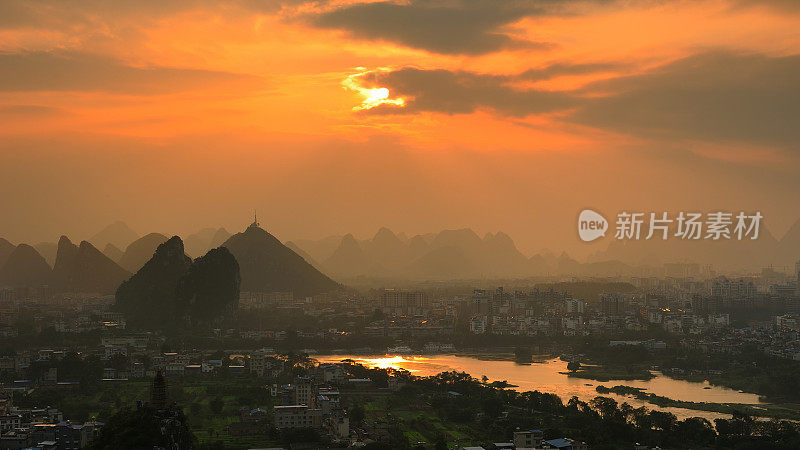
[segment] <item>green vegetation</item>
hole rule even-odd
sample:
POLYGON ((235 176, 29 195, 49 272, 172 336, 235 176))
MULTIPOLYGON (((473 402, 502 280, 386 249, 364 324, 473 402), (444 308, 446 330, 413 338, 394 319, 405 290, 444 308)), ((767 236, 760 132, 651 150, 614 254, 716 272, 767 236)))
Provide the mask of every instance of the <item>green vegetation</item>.
MULTIPOLYGON (((247 410, 258 407, 270 410, 274 403, 262 380, 247 377, 235 378, 228 376, 212 377, 167 378, 168 402, 177 404, 185 415, 187 426, 202 446, 220 442, 231 448, 244 448, 261 446, 266 442, 278 442, 277 436, 233 436, 227 431, 230 424, 240 422, 242 409, 247 410)), ((47 405, 57 406, 69 420, 77 422, 94 418, 102 422, 110 421, 118 411, 128 415, 136 402, 149 400, 150 381, 121 381, 110 383, 99 383, 89 390, 68 390, 57 388, 39 388, 26 395, 15 395, 15 401, 19 406, 28 407, 47 405)))
POLYGON ((350 401, 365 405, 365 422, 384 422, 401 431, 402 440, 392 442, 393 448, 408 448, 416 443, 453 447, 457 445, 485 445, 491 442, 508 441, 514 430, 535 427, 543 430, 547 439, 566 436, 586 442, 592 448, 629 448, 636 442, 667 448, 707 447, 726 448, 796 448, 800 443, 800 432, 796 423, 785 421, 757 422, 739 411, 732 411, 733 419, 717 419, 714 425, 702 418, 678 420, 671 413, 631 407, 628 403, 620 404, 610 398, 599 396, 587 403, 573 398, 565 406, 556 395, 537 392, 520 393, 486 385, 464 373, 446 372, 433 377, 418 379, 408 378, 408 384, 394 395, 353 394, 350 401))
POLYGON ((167 448, 188 449, 197 447, 197 440, 188 428, 185 417, 182 411, 175 409, 170 409, 163 411, 157 411, 147 406, 143 406, 135 409, 125 407, 112 416, 103 427, 98 437, 91 445, 91 450, 131 450, 149 448, 167 448))
MULTIPOLYGON (((370 378, 376 388, 386 388, 390 375, 399 378, 405 385, 397 392, 385 390, 343 391, 342 406, 348 410, 353 425, 365 429, 383 426, 391 444, 371 444, 371 448, 411 448, 418 443, 440 448, 508 441, 516 429, 540 428, 548 439, 566 436, 586 442, 593 448, 627 448, 637 441, 666 448, 704 447, 731 448, 738 444, 748 448, 759 448, 769 444, 771 448, 797 448, 800 444, 800 427, 796 421, 754 421, 749 414, 754 411, 734 406, 684 403, 621 386, 611 388, 599 387, 597 392, 636 396, 660 405, 708 410, 732 414, 733 419, 717 419, 714 425, 702 418, 679 420, 672 414, 618 402, 611 398, 599 396, 588 402, 573 398, 564 405, 556 394, 512 391, 501 383, 487 383, 463 373, 447 372, 431 377, 417 378, 405 372, 388 369, 371 369, 350 362, 345 369, 355 378, 370 378)), ((234 449, 287 445, 294 442, 315 442, 332 445, 320 431, 305 430, 277 433, 271 426, 271 410, 276 401, 269 394, 264 379, 219 374, 215 376, 167 379, 167 395, 176 421, 172 432, 199 448, 234 449), (268 412, 255 434, 231 433, 256 406, 268 412)), ((153 423, 161 419, 146 408, 134 408, 136 401, 148 399, 149 383, 145 381, 123 381, 114 383, 99 383, 91 389, 66 390, 53 388, 41 388, 15 398, 22 404, 49 404, 62 408, 68 418, 78 421, 94 417, 111 425, 96 448, 126 448, 117 444, 126 436, 135 436, 133 446, 148 445, 159 437, 153 434, 153 423)), ((306 373, 312 366, 308 359, 296 354, 286 358, 292 374, 306 373)))
POLYGON ((607 382, 611 380, 649 380, 655 377, 646 367, 638 365, 614 366, 607 365, 595 366, 580 365, 577 369, 573 370, 568 366, 569 371, 567 375, 571 377, 607 382))

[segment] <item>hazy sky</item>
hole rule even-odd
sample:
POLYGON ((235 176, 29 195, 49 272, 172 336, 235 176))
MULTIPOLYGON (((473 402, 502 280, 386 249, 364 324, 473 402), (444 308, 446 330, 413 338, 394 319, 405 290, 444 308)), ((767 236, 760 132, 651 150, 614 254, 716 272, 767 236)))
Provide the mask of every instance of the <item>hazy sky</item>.
POLYGON ((800 215, 800 3, 792 0, 517 1, 487 0, 328 1, 212 0, 3 0, 0 7, 0 232, 12 242, 54 240, 64 232, 77 241, 120 219, 141 234, 152 231, 184 234, 209 225, 243 229, 255 207, 264 226, 284 240, 350 232, 369 237, 382 225, 411 234, 460 227, 509 233, 527 254, 544 247, 580 255, 599 248, 578 242, 574 223, 580 209, 590 207, 611 215, 621 210, 760 210, 778 238, 800 215))

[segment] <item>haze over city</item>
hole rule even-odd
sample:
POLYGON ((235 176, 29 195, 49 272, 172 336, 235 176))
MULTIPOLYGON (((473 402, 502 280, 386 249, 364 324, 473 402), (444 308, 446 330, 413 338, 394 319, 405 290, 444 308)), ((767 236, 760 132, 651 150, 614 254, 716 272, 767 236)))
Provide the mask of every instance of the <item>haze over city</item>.
POLYGON ((4 0, 0 2, 0 450, 185 450, 326 449, 400 450, 799 449, 800 432, 800 7, 794 0, 4 0))

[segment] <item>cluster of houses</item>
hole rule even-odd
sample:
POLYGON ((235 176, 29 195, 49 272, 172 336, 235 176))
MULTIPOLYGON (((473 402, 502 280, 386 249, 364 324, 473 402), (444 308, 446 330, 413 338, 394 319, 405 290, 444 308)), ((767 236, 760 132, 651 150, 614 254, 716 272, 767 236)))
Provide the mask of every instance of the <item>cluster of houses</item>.
POLYGON ((313 428, 326 432, 332 441, 349 443, 380 440, 386 436, 381 435, 380 427, 366 431, 362 428, 351 429, 350 419, 342 400, 344 394, 355 391, 362 392, 367 391, 380 394, 386 394, 400 387, 397 380, 390 380, 388 388, 376 388, 371 379, 352 377, 341 364, 327 364, 317 365, 308 376, 297 376, 291 383, 273 387, 273 394, 280 400, 280 404, 273 407, 273 426, 278 430, 313 428))
POLYGON ((696 349, 706 353, 713 353, 736 354, 740 352, 745 344, 752 344, 768 355, 779 358, 791 359, 800 361, 800 316, 793 314, 777 315, 772 322, 765 322, 740 328, 732 328, 711 337, 686 338, 682 342, 683 346, 696 349))
POLYGON ((13 391, 5 391, 6 398, 0 399, 0 448, 8 450, 36 449, 47 450, 70 450, 83 448, 90 444, 98 434, 103 424, 96 421, 92 421, 84 423, 73 423, 64 420, 62 413, 56 408, 22 408, 12 405, 13 391))
POLYGON ((514 431, 511 442, 492 443, 486 446, 471 446, 459 447, 459 450, 551 450, 555 449, 560 450, 588 450, 587 444, 581 441, 568 438, 544 439, 542 431, 534 429, 532 430, 514 431))
POLYGON ((488 333, 504 335, 543 336, 561 335, 566 336, 584 336, 644 331, 651 325, 656 325, 673 334, 700 334, 721 329, 730 325, 729 314, 693 314, 687 310, 671 310, 667 308, 647 308, 640 310, 623 310, 612 313, 576 308, 580 312, 563 315, 525 316, 491 316, 481 315, 472 317, 470 321, 470 331, 474 334, 483 334, 488 333))

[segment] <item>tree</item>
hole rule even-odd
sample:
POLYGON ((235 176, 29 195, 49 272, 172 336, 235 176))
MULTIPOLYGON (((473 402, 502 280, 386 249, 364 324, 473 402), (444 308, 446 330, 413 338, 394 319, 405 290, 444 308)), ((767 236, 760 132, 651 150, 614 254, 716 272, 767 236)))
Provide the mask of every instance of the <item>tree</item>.
POLYGON ((108 362, 109 366, 117 370, 122 370, 126 369, 129 365, 129 360, 128 356, 121 354, 114 354, 109 358, 108 362))
POLYGON ((672 431, 676 424, 677 420, 675 416, 671 413, 661 411, 653 410, 649 413, 651 421, 653 427, 665 431, 672 431))
POLYGON ((715 434, 713 426, 707 419, 698 417, 692 417, 678 423, 677 432, 690 442, 705 446, 708 446, 714 442, 715 434))
POLYGON ((581 366, 580 362, 576 361, 572 361, 567 364, 567 369, 571 372, 575 372, 581 369, 581 366))
POLYGON ((224 406, 224 402, 221 397, 216 397, 209 401, 209 407, 212 413, 216 414, 217 415, 221 414, 222 411, 224 406))
POLYGON ((496 397, 492 396, 492 397, 487 398, 482 401, 482 408, 487 417, 494 419, 498 417, 502 411, 504 403, 500 399, 496 397))
POLYGON ((447 439, 445 434, 441 432, 438 432, 435 439, 435 450, 447 450, 447 439))
POLYGON ((91 448, 97 450, 159 448, 171 448, 188 449, 197 447, 196 439, 189 429, 185 417, 180 409, 157 411, 149 407, 143 407, 135 409, 124 408, 112 416, 102 428, 96 440, 92 443, 91 448))
POLYGON ((363 419, 365 415, 365 411, 361 405, 354 405, 349 412, 349 416, 351 421, 356 424, 360 424, 363 419))

